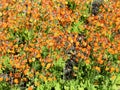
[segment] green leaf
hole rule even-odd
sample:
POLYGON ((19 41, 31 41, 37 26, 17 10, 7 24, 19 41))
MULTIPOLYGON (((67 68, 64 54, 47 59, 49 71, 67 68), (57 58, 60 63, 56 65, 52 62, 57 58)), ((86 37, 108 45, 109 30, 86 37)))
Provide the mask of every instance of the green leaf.
POLYGON ((32 63, 32 68, 34 68, 36 70, 41 70, 42 69, 41 62, 40 64, 39 60, 37 60, 32 63))
POLYGON ((5 56, 3 56, 4 61, 3 64, 6 68, 11 69, 12 69, 12 66, 10 65, 10 61, 9 57, 5 56))
POLYGON ((63 66, 63 65, 64 62, 62 58, 58 58, 60 59, 54 62, 55 66, 63 66))
POLYGON ((48 49, 46 46, 43 46, 42 49, 42 53, 41 54, 42 58, 44 58, 49 54, 48 49))
POLYGON ((84 90, 84 88, 80 87, 82 88, 78 88, 78 90, 84 90))
POLYGON ((55 90, 62 90, 60 88, 60 84, 58 82, 55 87, 55 90))
POLYGON ((74 1, 70 2, 72 1, 68 1, 68 5, 67 3, 68 8, 71 8, 69 9, 74 10, 76 7, 76 5, 74 1))
POLYGON ((120 75, 119 75, 116 82, 117 85, 120 85, 120 75))
POLYGON ((1 68, 0 70, 0 74, 4 73, 3 72, 1 68))

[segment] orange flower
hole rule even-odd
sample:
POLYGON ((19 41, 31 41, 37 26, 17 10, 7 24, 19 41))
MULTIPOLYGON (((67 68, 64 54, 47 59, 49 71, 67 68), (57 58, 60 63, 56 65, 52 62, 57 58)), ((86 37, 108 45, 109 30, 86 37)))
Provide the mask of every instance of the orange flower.
POLYGON ((30 63, 34 61, 30 59, 29 60, 30 63))
POLYGON ((0 81, 3 81, 3 77, 0 77, 0 81))
POLYGON ((111 78, 111 80, 114 80, 116 77, 114 74, 111 78))
POLYGON ((16 78, 20 78, 21 77, 20 73, 14 73, 14 77, 16 78))
POLYGON ((32 78, 34 76, 31 72, 31 74, 29 74, 29 77, 32 78))
POLYGON ((110 73, 114 72, 115 68, 113 67, 110 68, 110 73))
POLYGON ((34 73, 37 75, 41 74, 37 71, 37 72, 34 73))
POLYGON ((29 85, 28 90, 32 90, 34 89, 30 86, 29 85))
POLYGON ((110 69, 107 67, 104 69, 107 71, 110 69))
POLYGON ((108 51, 110 52, 108 53, 114 54, 115 53, 113 49, 111 48, 110 47, 108 51))
POLYGON ((46 69, 48 69, 52 66, 51 65, 49 62, 46 67, 46 69))
POLYGON ((72 37, 69 36, 68 39, 72 44, 73 42, 73 41, 72 37))
POLYGON ((0 18, 2 16, 2 12, 0 12, 0 18))
POLYGON ((7 27, 7 23, 3 22, 2 25, 3 28, 6 28, 7 27))
POLYGON ((29 51, 29 48, 27 47, 23 50, 28 51, 29 51))
POLYGON ((87 64, 90 64, 90 60, 88 59, 89 60, 85 60, 86 65, 87 64))
POLYGON ((40 53, 36 55, 36 58, 40 58, 41 57, 40 53))
POLYGON ((81 54, 79 53, 76 55, 79 57, 81 57, 81 54))
POLYGON ((79 42, 77 40, 76 45, 77 48, 79 46, 79 42))
POLYGON ((84 47, 88 46, 86 45, 88 44, 84 41, 82 41, 84 47))
POLYGON ((29 69, 25 69, 27 70, 24 70, 24 73, 26 76, 29 71, 29 69))
POLYGON ((32 47, 34 47, 34 44, 32 43, 28 44, 32 47))
POLYGON ((53 79, 52 78, 48 78, 48 81, 52 81, 53 79))
POLYGON ((77 62, 80 60, 77 58, 74 60, 77 62))
POLYGON ((56 77, 53 77, 53 80, 56 80, 56 77))
POLYGON ((13 76, 12 72, 10 72, 9 75, 11 78, 13 76))
POLYGON ((45 76, 42 75, 40 75, 39 78, 41 79, 45 76))
POLYGON ((14 44, 14 48, 18 48, 18 47, 17 43, 15 46, 14 44))
POLYGON ((0 70, 2 67, 2 65, 0 65, 0 70))
POLYGON ((26 78, 21 79, 25 82, 29 79, 26 78))
POLYGON ((9 81, 9 79, 10 78, 6 77, 6 81, 9 81))
POLYGON ((116 72, 119 72, 119 68, 116 68, 116 72))
POLYGON ((84 52, 86 51, 86 48, 84 48, 80 49, 84 52))
POLYGON ((96 43, 95 41, 94 46, 97 47, 98 45, 97 41, 96 43))
POLYGON ((47 78, 45 76, 43 77, 44 81, 47 81, 47 78))
POLYGON ((17 67, 15 68, 20 68, 22 66, 18 63, 14 65, 17 67))
POLYGON ((42 67, 46 66, 45 65, 45 63, 43 62, 41 62, 42 67))
POLYGON ((19 83, 18 79, 14 79, 14 83, 17 84, 19 83))
POLYGON ((101 71, 100 67, 96 66, 95 68, 99 73, 101 71))
POLYGON ((98 63, 101 64, 103 64, 103 60, 99 59, 98 58, 98 63))
POLYGON ((45 60, 48 62, 49 63, 53 61, 53 60, 49 58, 45 60))

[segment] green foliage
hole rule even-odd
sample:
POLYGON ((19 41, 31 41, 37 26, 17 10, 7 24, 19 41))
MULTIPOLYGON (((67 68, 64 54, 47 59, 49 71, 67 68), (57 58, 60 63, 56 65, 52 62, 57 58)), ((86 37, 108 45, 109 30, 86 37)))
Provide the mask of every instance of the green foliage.
POLYGON ((10 90, 10 85, 6 82, 0 82, 0 90, 10 90))
POLYGON ((68 0, 68 5, 67 3, 68 8, 71 8, 69 9, 74 10, 76 7, 76 5, 74 1, 70 1, 68 0))
POLYGON ((58 79, 62 78, 60 77, 63 76, 63 69, 65 65, 65 61, 61 58, 59 60, 55 61, 54 62, 53 64, 55 65, 50 69, 50 73, 51 71, 58 79))
POLYGON ((43 46, 42 49, 42 53, 41 54, 42 58, 45 58, 49 53, 48 48, 45 46, 43 46))
POLYGON ((80 22, 74 23, 73 22, 72 27, 71 32, 75 32, 80 33, 80 34, 84 32, 84 29, 83 24, 85 23, 78 21, 80 22))
POLYGON ((17 38, 18 38, 19 42, 18 40, 18 45, 22 43, 22 44, 32 40, 34 37, 34 30, 29 30, 23 29, 19 31, 15 31, 11 29, 9 29, 10 34, 9 37, 10 35, 9 40, 13 40, 17 38))
MULTIPOLYGON (((36 70, 36 71, 39 70, 39 72, 42 68, 41 64, 39 60, 35 60, 36 61, 32 62, 32 68, 36 70)), ((34 60, 34 59, 33 57, 32 60, 34 60)))
POLYGON ((117 79, 117 85, 120 85, 120 74, 117 79))
POLYGON ((0 70, 1 72, 0 73, 4 72, 2 71, 6 72, 10 72, 8 71, 12 70, 12 66, 11 66, 9 57, 7 56, 2 56, 2 58, 0 59, 4 60, 2 64, 3 66, 2 70, 1 68, 0 70))
MULTIPOLYGON (((120 50, 119 45, 119 38, 114 38, 118 35, 117 31, 119 28, 118 23, 119 25, 119 19, 117 13, 119 6, 119 2, 115 1, 114 3, 111 2, 115 0, 106 0, 104 1, 109 1, 111 5, 103 4, 103 7, 100 8, 100 15, 97 16, 91 15, 91 6, 92 2, 90 3, 91 0, 67 0, 64 3, 63 0, 41 0, 30 0, 26 1, 24 0, 16 1, 16 0, 8 2, 8 0, 6 4, 1 5, 3 8, 0 13, 0 16, 2 23, 1 25, 2 29, 0 32, 4 37, 1 35, 0 40, 0 90, 22 90, 22 83, 25 90, 32 85, 33 90, 117 90, 117 86, 120 86, 120 74, 118 70, 120 64, 119 57, 120 50), (73 59, 72 56, 76 56, 75 57, 78 62, 73 66, 74 70, 73 74, 76 78, 69 80, 64 80, 65 59, 73 59), (67 53, 68 52, 66 48, 70 49, 72 45, 75 47, 73 51, 72 48, 69 55, 61 51, 65 49, 67 53), (18 60, 21 65, 19 68, 15 65, 11 64, 10 60, 13 60, 18 63, 18 60), (117 53, 113 54, 109 52, 109 48, 111 48, 111 51, 117 49, 117 53), (6 77, 4 75, 5 73, 10 80, 5 82, 6 77), (13 53, 8 53, 7 49, 13 50, 13 53), (89 63, 87 64, 85 59, 89 59, 89 63), (18 79, 18 84, 13 81, 18 79), (40 85, 36 85, 35 82, 39 82, 40 85), (97 60, 103 60, 103 63, 97 60), (111 78, 116 75, 115 79, 111 78), (23 8, 19 8, 23 4, 23 8), (16 74, 20 73, 20 77, 16 74), (16 7, 21 9, 16 10, 16 7), (108 34, 107 31, 111 31, 108 34), (35 57, 37 53, 38 57, 35 57), (56 56, 57 54, 62 56, 56 56), (114 10, 109 10, 112 8, 114 10), (16 50, 18 52, 16 55, 16 50), (75 50, 75 55, 73 55, 75 50), (47 59, 52 61, 47 61, 47 59), (76 32, 75 34, 72 32, 76 32), (51 42, 50 44, 47 42, 51 42), (108 16, 111 15, 111 17, 108 16), (48 69, 45 68, 48 67, 48 69)), ((102 4, 104 0, 93 0, 96 3, 102 4)))

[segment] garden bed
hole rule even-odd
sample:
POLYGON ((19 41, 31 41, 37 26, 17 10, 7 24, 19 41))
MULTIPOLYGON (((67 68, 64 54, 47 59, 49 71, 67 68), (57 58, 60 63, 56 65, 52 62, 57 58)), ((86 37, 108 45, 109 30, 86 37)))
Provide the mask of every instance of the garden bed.
POLYGON ((1 0, 0 3, 0 90, 54 90, 115 90, 119 90, 120 78, 120 16, 120 0, 1 0))

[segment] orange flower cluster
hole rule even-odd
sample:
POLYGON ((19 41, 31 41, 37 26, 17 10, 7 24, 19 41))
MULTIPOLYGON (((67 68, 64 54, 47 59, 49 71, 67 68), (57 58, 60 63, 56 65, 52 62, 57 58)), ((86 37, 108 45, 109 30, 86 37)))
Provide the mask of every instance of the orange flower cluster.
MULTIPOLYGON (((70 57, 68 53, 72 56, 76 55, 75 59, 78 63, 80 59, 87 65, 91 65, 93 70, 97 70, 100 74, 102 70, 112 73, 119 73, 119 62, 118 62, 120 55, 120 13, 119 15, 120 9, 120 0, 110 0, 109 2, 105 2, 100 8, 100 12, 95 16, 90 14, 85 21, 89 22, 83 24, 83 33, 78 33, 70 31, 74 22, 79 22, 79 18, 83 16, 83 11, 88 7, 84 6, 92 1, 90 0, 74 0, 69 1, 75 3, 76 7, 73 11, 69 6, 67 0, 16 0, 1 0, 0 3, 0 70, 8 76, 5 77, 4 75, 0 77, 0 81, 6 80, 8 82, 12 84, 19 84, 22 86, 23 82, 25 85, 28 81, 33 82, 36 87, 40 83, 36 83, 33 79, 37 77, 41 81, 49 81, 56 80, 56 77, 49 71, 54 65, 54 61, 56 61, 60 58, 67 59, 70 57)), ((34 88, 30 86, 27 90, 31 90, 34 88)))

